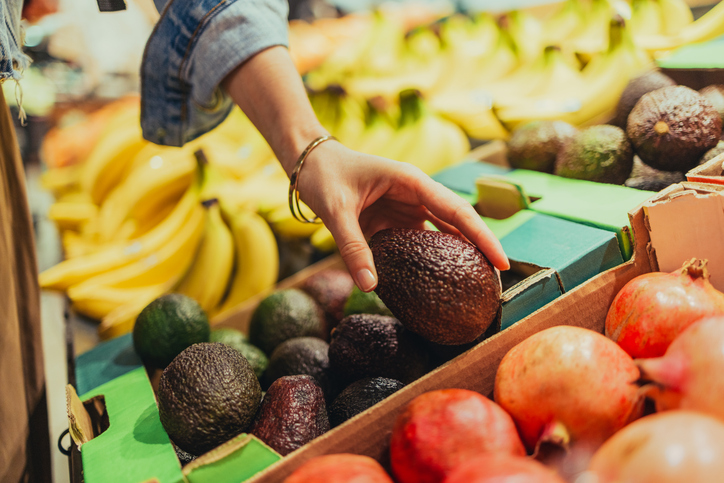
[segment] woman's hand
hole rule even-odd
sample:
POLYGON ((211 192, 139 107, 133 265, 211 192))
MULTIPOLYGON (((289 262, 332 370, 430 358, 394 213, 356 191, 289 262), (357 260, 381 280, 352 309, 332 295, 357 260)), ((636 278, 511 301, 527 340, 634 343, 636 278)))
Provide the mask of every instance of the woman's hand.
MULTIPOLYGON (((317 146, 308 156, 299 175, 298 189, 301 197, 325 223, 334 237, 343 258, 358 287, 366 292, 374 289, 378 281, 371 252, 365 238, 384 228, 393 227, 423 228, 424 222, 429 221, 442 231, 462 235, 477 246, 498 269, 505 270, 510 266, 499 242, 479 217, 471 205, 411 165, 352 151, 336 141, 327 141, 317 146)), ((269 143, 287 174, 291 174, 298 157, 311 141, 328 133, 320 124, 309 102, 305 89, 286 49, 282 47, 272 47, 257 54, 229 74, 223 82, 224 87, 269 143)))
POLYGON ((377 283, 377 276, 371 252, 365 240, 381 229, 393 227, 422 229, 428 220, 441 231, 463 236, 476 245, 499 270, 509 269, 509 263, 498 240, 483 222, 471 205, 412 165, 352 151, 335 141, 328 141, 316 147, 307 158, 300 173, 298 187, 301 199, 320 217, 335 238, 341 254, 358 287, 366 292, 374 289, 377 283))

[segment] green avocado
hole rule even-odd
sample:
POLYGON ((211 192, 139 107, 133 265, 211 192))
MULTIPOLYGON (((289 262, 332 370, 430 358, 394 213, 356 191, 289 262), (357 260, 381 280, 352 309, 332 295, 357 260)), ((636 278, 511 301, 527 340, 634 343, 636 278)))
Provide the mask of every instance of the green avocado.
POLYGON ((564 177, 619 185, 624 183, 629 177, 633 167, 633 151, 624 131, 619 127, 608 125, 595 125, 579 131, 560 151, 556 160, 554 174, 564 177))
POLYGON ((217 342, 226 344, 240 352, 248 361, 252 367, 257 377, 261 378, 268 365, 269 361, 265 353, 259 348, 250 343, 247 336, 240 331, 232 328, 220 327, 211 330, 210 342, 217 342))
POLYGON ((291 338, 307 336, 327 339, 326 323, 323 312, 313 298, 306 293, 298 289, 287 289, 274 292, 261 301, 253 313, 250 321, 249 334, 250 342, 264 351, 267 355, 271 354, 278 345, 291 338))
POLYGON ((264 376, 264 387, 268 387, 276 380, 285 376, 306 374, 315 378, 327 397, 329 397, 331 386, 329 374, 329 361, 328 352, 329 344, 323 340, 315 337, 298 337, 282 342, 273 352, 269 360, 269 364, 264 376))
POLYGON ((199 343, 191 346, 182 352, 164 369, 159 382, 157 397, 160 420, 171 440, 182 450, 193 455, 202 455, 247 429, 253 420, 261 400, 261 388, 258 380, 247 360, 237 351, 227 345, 219 343, 199 343))
POLYGON ((378 295, 374 292, 364 292, 354 285, 351 293, 344 306, 344 315, 345 317, 356 314, 374 314, 392 316, 390 311, 380 299, 378 295))
POLYGON ((557 154, 565 143, 574 136, 577 130, 574 126, 562 121, 532 121, 514 130, 508 143, 508 161, 512 168, 539 171, 549 173, 553 172, 557 154))

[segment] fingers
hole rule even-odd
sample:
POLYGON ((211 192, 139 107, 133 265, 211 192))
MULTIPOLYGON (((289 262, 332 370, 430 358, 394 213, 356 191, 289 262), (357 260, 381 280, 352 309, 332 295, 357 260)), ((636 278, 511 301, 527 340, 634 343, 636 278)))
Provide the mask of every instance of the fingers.
POLYGON ((334 237, 341 255, 358 288, 366 293, 371 291, 377 286, 377 275, 372 254, 357 221, 356 216, 350 213, 345 216, 338 216, 334 218, 342 221, 326 225, 334 237))
POLYGON ((430 178, 426 178, 423 182, 418 194, 423 204, 442 222, 442 226, 431 220, 440 230, 447 231, 453 227, 479 248, 496 268, 500 270, 506 270, 510 268, 510 264, 499 241, 483 221, 472 206, 454 193, 430 178))

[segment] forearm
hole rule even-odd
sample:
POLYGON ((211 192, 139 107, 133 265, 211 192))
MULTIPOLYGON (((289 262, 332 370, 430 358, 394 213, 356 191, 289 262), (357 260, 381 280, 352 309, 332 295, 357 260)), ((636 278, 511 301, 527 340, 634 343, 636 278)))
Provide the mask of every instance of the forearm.
POLYGON ((309 101, 300 77, 295 68, 286 48, 279 46, 262 51, 234 70, 223 80, 223 86, 237 105, 242 109, 268 142, 287 173, 290 174, 299 155, 312 140, 322 135, 328 134, 318 121, 309 101))

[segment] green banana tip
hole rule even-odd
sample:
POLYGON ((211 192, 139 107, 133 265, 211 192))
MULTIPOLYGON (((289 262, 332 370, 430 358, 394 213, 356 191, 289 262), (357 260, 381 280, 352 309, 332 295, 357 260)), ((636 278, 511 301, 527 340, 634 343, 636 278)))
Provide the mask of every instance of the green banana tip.
POLYGON ((219 202, 218 198, 211 198, 209 199, 203 200, 201 203, 203 207, 208 209, 209 208, 219 203, 219 202))

